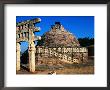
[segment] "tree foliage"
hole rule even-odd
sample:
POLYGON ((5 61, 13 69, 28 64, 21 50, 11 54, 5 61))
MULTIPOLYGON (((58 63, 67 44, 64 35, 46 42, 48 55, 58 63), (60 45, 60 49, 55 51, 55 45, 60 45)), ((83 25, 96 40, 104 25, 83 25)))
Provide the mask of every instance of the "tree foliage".
POLYGON ((94 45, 94 38, 84 37, 86 38, 78 38, 78 40, 81 46, 84 47, 92 45, 94 45))

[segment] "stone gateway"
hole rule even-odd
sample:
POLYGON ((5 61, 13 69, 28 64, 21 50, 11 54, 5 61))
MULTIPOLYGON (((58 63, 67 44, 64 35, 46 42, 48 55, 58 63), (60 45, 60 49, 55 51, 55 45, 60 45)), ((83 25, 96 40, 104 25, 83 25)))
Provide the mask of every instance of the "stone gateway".
POLYGON ((22 22, 16 24, 16 56, 17 54, 16 58, 17 62, 16 60, 16 69, 17 71, 20 70, 20 42, 25 41, 27 41, 29 44, 28 50, 29 56, 29 68, 30 72, 34 72, 35 70, 35 53, 36 51, 34 42, 35 40, 39 40, 40 38, 35 36, 34 33, 35 32, 37 32, 41 29, 39 27, 35 27, 35 24, 40 22, 42 20, 40 18, 36 18, 38 19, 29 20, 22 22))

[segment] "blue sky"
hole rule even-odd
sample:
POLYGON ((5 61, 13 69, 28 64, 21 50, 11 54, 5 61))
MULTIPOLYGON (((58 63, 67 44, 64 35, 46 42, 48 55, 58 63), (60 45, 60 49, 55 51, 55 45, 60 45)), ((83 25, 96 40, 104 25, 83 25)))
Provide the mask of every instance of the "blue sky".
MULTIPOLYGON (((35 35, 41 36, 44 33, 50 30, 51 25, 54 25, 55 22, 59 22, 63 25, 65 29, 72 33, 78 38, 83 38, 85 37, 94 38, 94 16, 17 16, 16 18, 16 22, 19 22, 32 19, 37 18, 41 18, 41 22, 35 25, 41 28, 41 31, 40 32, 36 32, 35 35)), ((26 50, 28 46, 29 45, 25 42, 21 43, 21 50, 22 52, 26 50)))

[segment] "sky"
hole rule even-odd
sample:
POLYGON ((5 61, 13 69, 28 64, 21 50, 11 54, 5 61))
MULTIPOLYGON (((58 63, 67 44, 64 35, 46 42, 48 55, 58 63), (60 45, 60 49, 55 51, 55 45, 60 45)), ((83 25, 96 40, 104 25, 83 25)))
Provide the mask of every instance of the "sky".
MULTIPOLYGON (((38 18, 42 19, 41 20, 41 22, 36 24, 36 27, 40 27, 41 28, 40 32, 36 32, 35 35, 37 36, 41 36, 46 32, 50 30, 52 24, 53 26, 55 23, 56 22, 60 22, 64 27, 64 28, 74 35, 77 37, 75 38, 83 38, 85 37, 94 38, 94 16, 16 16, 16 22, 21 22, 27 20, 38 18)), ((28 47, 28 43, 26 42, 22 42, 21 45, 21 52, 24 52, 28 47)))

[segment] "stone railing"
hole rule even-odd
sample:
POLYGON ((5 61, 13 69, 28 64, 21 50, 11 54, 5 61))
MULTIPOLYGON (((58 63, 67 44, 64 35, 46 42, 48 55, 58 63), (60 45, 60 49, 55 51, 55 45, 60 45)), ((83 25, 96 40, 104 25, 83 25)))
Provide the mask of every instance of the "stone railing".
POLYGON ((61 61, 68 63, 82 63, 87 62, 88 58, 88 49, 84 47, 78 47, 74 48, 68 47, 56 47, 58 48, 52 47, 37 47, 36 50, 36 54, 38 61, 41 60, 43 61, 41 62, 46 61, 43 59, 49 59, 47 61, 51 59, 53 59, 61 61))

